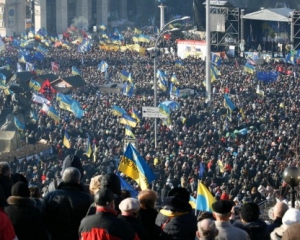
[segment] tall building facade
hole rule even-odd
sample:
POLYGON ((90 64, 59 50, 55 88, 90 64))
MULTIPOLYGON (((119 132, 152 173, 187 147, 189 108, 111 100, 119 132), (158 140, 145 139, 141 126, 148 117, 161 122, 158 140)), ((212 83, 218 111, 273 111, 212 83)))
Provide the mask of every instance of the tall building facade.
POLYGON ((128 11, 127 0, 0 0, 0 36, 8 36, 19 35, 32 25, 37 30, 44 27, 48 32, 57 34, 62 33, 72 24, 84 24, 84 28, 89 28, 95 25, 103 24, 107 25, 110 21, 124 19, 128 19, 128 11))

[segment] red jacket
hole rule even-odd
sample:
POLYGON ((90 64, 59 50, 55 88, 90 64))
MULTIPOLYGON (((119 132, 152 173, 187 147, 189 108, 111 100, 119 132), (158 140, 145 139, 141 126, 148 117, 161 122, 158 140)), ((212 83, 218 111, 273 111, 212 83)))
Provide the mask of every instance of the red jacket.
POLYGON ((138 236, 134 231, 130 224, 121 219, 117 218, 117 212, 113 210, 109 210, 102 208, 98 207, 96 214, 85 217, 81 222, 79 229, 79 233, 81 237, 80 240, 122 240, 139 240, 138 236))
POLYGON ((16 240, 17 238, 12 224, 9 218, 6 214, 1 208, 0 210, 0 240, 16 240))

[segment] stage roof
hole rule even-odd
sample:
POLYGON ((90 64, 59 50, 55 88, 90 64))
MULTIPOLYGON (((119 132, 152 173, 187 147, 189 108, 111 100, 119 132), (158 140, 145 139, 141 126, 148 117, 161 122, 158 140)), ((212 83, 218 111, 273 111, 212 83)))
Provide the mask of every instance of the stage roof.
POLYGON ((275 8, 273 9, 264 9, 254 12, 247 14, 243 16, 243 19, 256 20, 270 21, 287 22, 291 22, 292 20, 292 18, 291 18, 293 10, 289 8, 275 8))

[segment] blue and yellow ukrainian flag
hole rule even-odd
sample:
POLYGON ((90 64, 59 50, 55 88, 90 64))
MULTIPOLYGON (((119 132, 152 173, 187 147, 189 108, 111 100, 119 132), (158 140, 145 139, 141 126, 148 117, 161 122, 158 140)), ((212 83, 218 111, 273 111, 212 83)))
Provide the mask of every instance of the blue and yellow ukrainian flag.
POLYGON ((230 109, 228 110, 233 111, 236 107, 232 101, 226 93, 224 96, 224 107, 230 109))
POLYGON ((5 95, 11 95, 13 92, 9 89, 9 85, 8 87, 5 83, 4 85, 0 80, 0 89, 2 89, 4 91, 5 95))
POLYGON ((64 110, 71 112, 73 112, 72 107, 73 100, 68 96, 60 93, 57 93, 56 98, 58 102, 59 100, 59 107, 64 110))
POLYGON ((65 131, 63 139, 63 145, 67 148, 71 148, 70 138, 67 131, 65 131))
POLYGON ((174 73, 171 78, 170 81, 177 85, 181 84, 180 83, 175 73, 174 73))
POLYGON ((254 66, 247 62, 244 67, 244 72, 251 73, 249 74, 254 74, 254 73, 256 69, 254 66))
POLYGON ((112 108, 112 114, 116 116, 121 116, 125 114, 126 116, 127 112, 122 108, 114 105, 112 108))
POLYGON ((134 89, 134 85, 132 84, 125 83, 123 87, 123 91, 122 92, 124 96, 127 96, 131 98, 133 94, 134 89))
POLYGON ((221 57, 213 53, 212 52, 211 60, 212 64, 214 64, 216 66, 220 66, 222 61, 221 57))
POLYGON ((162 78, 159 78, 158 81, 158 86, 161 90, 166 91, 167 91, 168 87, 168 82, 162 78))
POLYGON ((142 120, 142 119, 137 110, 133 109, 132 108, 131 117, 135 119, 136 119, 138 123, 142 120))
POLYGON ((14 123, 18 130, 22 132, 25 130, 25 124, 19 121, 20 120, 16 117, 14 117, 14 123))
POLYGON ((133 127, 136 127, 137 123, 137 120, 133 118, 126 114, 123 114, 121 120, 120 118, 120 123, 126 125, 133 127))
POLYGON ((39 91, 41 87, 41 84, 33 79, 31 79, 29 83, 29 87, 34 90, 37 91, 39 91))
POLYGON ((90 158, 92 154, 92 150, 89 136, 88 135, 87 142, 85 155, 89 158, 90 158))
POLYGON ((135 35, 136 34, 141 34, 142 32, 142 31, 136 28, 134 30, 135 35))
POLYGON ((125 129, 125 136, 127 136, 135 139, 135 136, 130 127, 131 126, 127 126, 126 124, 125 129))
POLYGON ((174 95, 178 97, 179 95, 179 89, 172 83, 170 83, 169 89, 169 93, 170 95, 174 95))
POLYGON ((36 123, 38 120, 37 114, 32 110, 30 112, 30 116, 33 122, 36 123))
POLYGON ((1 83, 6 84, 6 76, 4 74, 0 73, 0 82, 3 82, 1 83))
POLYGON ((72 66, 72 75, 75 75, 73 76, 78 75, 79 75, 80 77, 81 73, 75 66, 72 66))
POLYGON ((124 154, 121 158, 118 170, 134 180, 140 187, 143 190, 148 189, 151 182, 155 180, 155 176, 153 172, 146 162, 140 155, 137 150, 133 147, 131 143, 129 143, 126 150, 124 154))
POLYGON ((48 51, 49 50, 45 48, 40 45, 38 45, 36 49, 38 51, 44 54, 46 54, 48 51))
POLYGON ((143 42, 148 43, 150 42, 150 37, 146 35, 142 34, 139 34, 139 42, 143 42))
POLYGON ((180 68, 183 67, 183 62, 180 60, 176 60, 175 62, 175 66, 180 68))
POLYGON ((131 81, 132 79, 131 74, 128 72, 124 70, 123 69, 120 73, 119 77, 123 80, 127 81, 131 81))
POLYGON ((49 106, 49 111, 48 109, 47 115, 52 118, 55 122, 59 122, 60 120, 59 114, 57 112, 52 106, 49 106))
POLYGON ((106 72, 108 67, 108 65, 106 61, 102 60, 98 65, 98 69, 97 70, 102 72, 106 72))
POLYGON ((196 209, 202 211, 212 211, 212 204, 216 201, 215 199, 210 192, 202 182, 198 180, 197 198, 196 201, 196 209))
POLYGON ((84 115, 84 111, 83 111, 79 102, 75 100, 72 100, 72 102, 71 109, 76 118, 81 119, 84 115))
POLYGON ((196 209, 196 199, 194 197, 190 196, 189 203, 191 205, 192 209, 196 209))

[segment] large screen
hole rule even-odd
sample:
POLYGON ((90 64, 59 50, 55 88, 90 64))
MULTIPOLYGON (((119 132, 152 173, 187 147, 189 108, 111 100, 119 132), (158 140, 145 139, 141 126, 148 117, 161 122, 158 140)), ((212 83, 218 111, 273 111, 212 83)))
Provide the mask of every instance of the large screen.
POLYGON ((210 14, 210 30, 213 32, 225 32, 225 15, 223 14, 210 14))

